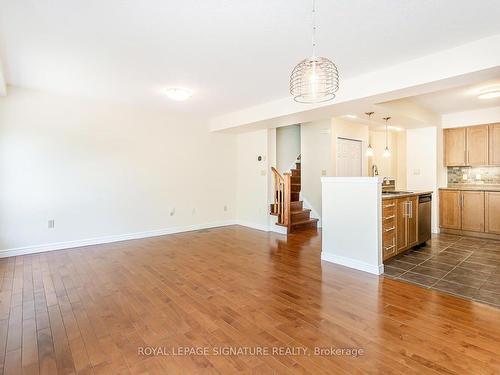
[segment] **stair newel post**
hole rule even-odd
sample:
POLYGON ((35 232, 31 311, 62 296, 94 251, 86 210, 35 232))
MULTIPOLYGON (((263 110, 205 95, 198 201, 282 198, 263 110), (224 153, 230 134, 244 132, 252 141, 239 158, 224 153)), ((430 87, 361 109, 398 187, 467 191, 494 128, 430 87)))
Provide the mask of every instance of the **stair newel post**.
POLYGON ((284 173, 284 196, 283 203, 284 207, 283 224, 284 224, 288 227, 290 227, 291 223, 291 173, 284 173))

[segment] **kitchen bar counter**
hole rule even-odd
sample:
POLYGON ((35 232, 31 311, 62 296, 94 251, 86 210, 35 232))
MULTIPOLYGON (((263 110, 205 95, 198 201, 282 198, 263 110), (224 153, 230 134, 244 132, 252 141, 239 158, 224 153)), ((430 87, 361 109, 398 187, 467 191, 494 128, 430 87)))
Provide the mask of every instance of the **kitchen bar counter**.
POLYGON ((500 192, 500 185, 488 185, 484 184, 478 185, 462 185, 456 184, 458 185, 454 185, 446 187, 439 188, 439 190, 447 190, 478 191, 487 191, 500 192))

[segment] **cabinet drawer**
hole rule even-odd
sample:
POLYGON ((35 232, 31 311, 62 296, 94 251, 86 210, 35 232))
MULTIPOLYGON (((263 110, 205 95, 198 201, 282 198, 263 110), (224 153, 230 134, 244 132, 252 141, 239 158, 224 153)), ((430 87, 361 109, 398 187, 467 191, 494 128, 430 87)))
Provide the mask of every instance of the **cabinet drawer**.
POLYGON ((383 220, 384 220, 391 217, 391 216, 395 215, 396 209, 396 204, 395 200, 383 200, 382 203, 382 216, 383 220))
POLYGON ((392 218, 384 220, 383 223, 382 228, 382 232, 384 235, 389 234, 395 234, 396 230, 396 221, 395 217, 392 217, 392 218))
POLYGON ((383 243, 383 259, 385 260, 390 257, 396 255, 396 236, 391 234, 392 235, 384 236, 383 243))

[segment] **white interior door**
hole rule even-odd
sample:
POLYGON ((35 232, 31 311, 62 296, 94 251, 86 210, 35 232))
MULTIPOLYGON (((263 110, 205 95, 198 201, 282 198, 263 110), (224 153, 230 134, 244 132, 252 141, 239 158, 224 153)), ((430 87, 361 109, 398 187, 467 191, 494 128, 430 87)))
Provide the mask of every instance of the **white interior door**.
POLYGON ((343 138, 337 138, 337 176, 346 177, 351 177, 362 176, 362 160, 363 156, 362 147, 362 142, 358 140, 355 140, 343 138))

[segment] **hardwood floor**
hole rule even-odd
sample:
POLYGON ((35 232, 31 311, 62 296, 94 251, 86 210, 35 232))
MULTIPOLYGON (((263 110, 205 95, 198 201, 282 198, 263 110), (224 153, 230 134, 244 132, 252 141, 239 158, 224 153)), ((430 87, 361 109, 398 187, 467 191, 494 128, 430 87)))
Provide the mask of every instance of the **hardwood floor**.
POLYGON ((388 374, 489 374, 500 373, 500 309, 383 277, 379 277, 320 261, 321 236, 315 231, 304 231, 285 237, 237 226, 228 227, 5 259, 0 260, 1 289, 0 294, 0 364, 4 374, 115 374, 296 373, 329 374, 379 373, 388 374), (270 349, 270 355, 214 355, 214 347, 250 348, 263 347, 270 349), (365 352, 358 356, 314 355, 314 347, 359 348, 365 352), (308 348, 305 355, 272 355, 272 348, 308 348), (209 355, 171 355, 192 346, 209 350, 209 355), (144 355, 153 350, 170 351, 170 355, 144 355))

